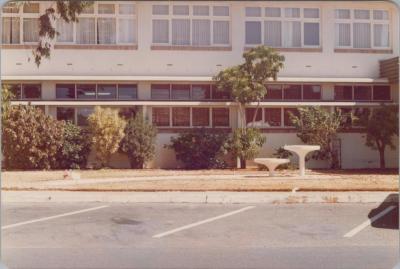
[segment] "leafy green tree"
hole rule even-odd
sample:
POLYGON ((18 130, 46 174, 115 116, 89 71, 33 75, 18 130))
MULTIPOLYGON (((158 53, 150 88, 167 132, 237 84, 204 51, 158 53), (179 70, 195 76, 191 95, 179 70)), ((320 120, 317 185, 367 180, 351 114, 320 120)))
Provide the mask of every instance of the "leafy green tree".
POLYGON ((143 168, 145 163, 153 158, 155 154, 155 142, 157 134, 157 129, 146 121, 141 113, 138 113, 136 116, 129 119, 126 126, 124 131, 125 135, 121 142, 121 151, 127 153, 132 168, 143 168))
POLYGON ((260 150, 264 143, 265 143, 266 139, 258 129, 254 128, 238 128, 233 132, 232 136, 229 141, 229 150, 234 156, 239 158, 241 162, 241 167, 244 168, 246 167, 245 160, 249 160, 253 159, 258 156, 260 150))
POLYGON ((253 148, 246 145, 240 147, 237 143, 241 141, 254 141, 261 142, 266 140, 258 139, 262 134, 257 130, 253 130, 248 134, 247 132, 245 110, 247 104, 256 102, 257 106, 252 121, 253 127, 258 113, 260 101, 264 98, 267 93, 266 84, 271 81, 276 80, 278 72, 284 67, 284 57, 271 48, 264 46, 259 46, 248 51, 243 54, 244 63, 239 65, 228 68, 218 73, 214 78, 218 90, 223 91, 229 91, 233 99, 238 105, 240 116, 240 126, 241 130, 237 130, 233 137, 234 144, 233 148, 239 149, 234 151, 241 160, 241 167, 245 169, 245 156, 253 156, 253 148), (251 151, 248 153, 243 152, 247 149, 251 151))
POLYGON ((378 108, 372 110, 372 113, 370 117, 366 117, 359 119, 361 124, 365 127, 366 134, 366 138, 365 145, 375 150, 378 150, 380 159, 380 168, 386 168, 385 157, 385 151, 387 147, 394 150, 396 148, 394 143, 396 135, 397 137, 399 131, 398 118, 398 106, 391 106, 383 105, 378 108))
POLYGON ((298 108, 298 115, 290 114, 290 118, 294 126, 297 130, 297 136, 306 144, 321 145, 321 150, 313 153, 313 159, 330 160, 330 168, 337 168, 339 164, 338 153, 337 151, 333 149, 333 142, 337 137, 337 133, 342 121, 342 117, 339 110, 332 112, 326 109, 316 106, 311 106, 313 107, 298 108))
POLYGON ((2 144, 4 156, 4 162, 6 169, 48 169, 57 167, 57 154, 62 146, 63 140, 63 128, 64 124, 45 114, 39 109, 32 106, 10 106, 6 116, 3 120, 2 139, 2 144))
POLYGON ((87 131, 84 129, 70 122, 66 122, 64 126, 63 139, 63 143, 58 153, 58 162, 59 168, 64 169, 75 169, 84 168, 86 165, 88 156, 90 152, 91 141, 87 131))
POLYGON ((197 129, 179 134, 179 136, 171 138, 171 142, 169 145, 165 145, 166 148, 173 149, 175 152, 177 160, 181 161, 187 169, 200 169, 221 168, 225 168, 227 165, 223 158, 227 154, 227 150, 229 137, 227 133, 222 131, 210 130, 203 128, 201 129, 197 129))
MULTIPOLYGON (((243 54, 244 63, 239 65, 228 68, 219 72, 214 78, 218 90, 223 91, 229 91, 234 101, 238 103, 241 115, 242 126, 246 126, 245 119, 245 106, 250 103, 255 102, 259 103, 264 98, 267 93, 266 84, 272 80, 276 80, 277 75, 284 65, 285 58, 273 49, 265 46, 260 46, 251 49, 243 54)), ((255 111, 253 119, 253 123, 255 122, 257 111, 255 111)), ((259 104, 256 108, 259 109, 259 104)))
POLYGON ((90 132, 92 145, 95 151, 98 162, 99 160, 100 167, 106 167, 109 163, 112 154, 114 154, 118 150, 120 143, 124 136, 124 129, 127 123, 118 115, 118 111, 110 108, 95 107, 94 111, 88 118, 88 124, 90 132))
POLYGON ((11 100, 14 96, 14 95, 11 90, 10 90, 8 85, 2 84, 1 95, 1 108, 2 118, 3 118, 7 117, 7 113, 11 105, 11 100))

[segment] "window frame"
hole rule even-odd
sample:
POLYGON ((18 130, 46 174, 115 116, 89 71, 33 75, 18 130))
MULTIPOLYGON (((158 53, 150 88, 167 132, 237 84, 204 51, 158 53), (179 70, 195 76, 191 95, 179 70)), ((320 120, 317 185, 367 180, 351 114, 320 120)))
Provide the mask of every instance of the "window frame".
MULTIPOLYGON (((302 7, 292 7, 288 6, 284 7, 280 5, 281 6, 267 5, 253 5, 247 4, 243 10, 244 23, 249 22, 261 22, 261 44, 247 44, 244 37, 244 47, 254 47, 260 45, 266 45, 265 28, 265 22, 270 21, 279 21, 281 24, 281 41, 280 39, 281 47, 272 47, 278 49, 290 49, 313 48, 322 48, 322 23, 323 21, 321 17, 322 13, 322 8, 318 6, 302 7), (284 22, 300 22, 301 26, 301 47, 296 47, 284 46, 284 33, 283 26, 284 22), (305 45, 304 34, 304 23, 319 23, 319 45, 305 45), (286 8, 300 8, 300 17, 293 18, 291 17, 285 17, 284 14, 286 8), (319 14, 319 18, 304 18, 304 9, 318 9, 319 14), (280 8, 280 17, 268 17, 266 14, 266 8, 280 8), (246 16, 246 8, 256 8, 254 7, 261 8, 261 16, 246 16)), ((244 36, 246 36, 245 27, 244 28, 244 36)))
MULTIPOLYGON (((95 18, 95 24, 94 43, 90 43, 86 44, 77 43, 77 22, 69 22, 73 24, 73 41, 67 42, 63 42, 56 40, 56 44, 65 45, 81 45, 85 46, 96 45, 104 46, 129 45, 138 45, 138 24, 137 5, 137 1, 128 1, 124 2, 118 1, 119 2, 111 1, 103 1, 99 2, 94 2, 93 9, 94 7, 94 13, 81 13, 77 18, 95 18), (98 35, 97 27, 97 22, 99 18, 111 18, 115 19, 115 43, 109 43, 99 44, 97 43, 98 35), (119 42, 119 19, 132 19, 135 23, 134 28, 135 26, 134 32, 135 34, 133 43, 125 43, 119 42), (99 8, 98 7, 99 4, 113 4, 115 13, 111 14, 104 14, 98 12, 99 8), (119 14, 119 4, 132 4, 134 7, 134 14, 119 14)), ((56 24, 56 30, 57 28, 57 22, 56 24)))
POLYGON ((230 109, 229 107, 219 106, 215 107, 205 106, 155 106, 151 107, 151 117, 152 119, 151 124, 157 127, 158 128, 173 128, 177 129, 184 128, 190 129, 188 128, 230 128, 231 126, 231 120, 230 109), (173 123, 173 109, 176 108, 189 108, 189 125, 187 126, 174 126, 173 123), (154 124, 153 118, 154 108, 168 108, 169 114, 169 125, 163 126, 158 126, 154 124), (198 108, 203 108, 208 109, 209 123, 207 126, 195 126, 193 123, 193 109, 197 109, 198 108), (226 126, 214 126, 213 117, 213 109, 220 109, 220 108, 229 110, 228 111, 228 125, 226 126))
POLYGON ((72 82, 74 83, 66 82, 57 82, 54 87, 55 97, 56 100, 63 100, 67 101, 80 100, 84 100, 88 101, 92 100, 107 101, 123 101, 138 100, 138 84, 134 82, 119 83, 110 81, 110 82, 99 83, 83 82, 72 82), (116 97, 112 99, 104 99, 98 98, 98 86, 101 85, 116 85, 116 97), (57 90, 57 85, 61 85, 63 84, 67 84, 74 85, 75 93, 75 98, 57 98, 56 92, 57 90), (78 98, 77 85, 95 85, 95 98, 90 99, 86 99, 78 98), (124 85, 132 86, 136 86, 136 91, 135 95, 137 97, 133 99, 119 98, 119 87, 124 85))
POLYGON ((362 7, 357 8, 337 8, 333 9, 334 15, 333 13, 335 31, 334 38, 334 49, 354 49, 358 50, 369 49, 383 50, 392 48, 392 17, 391 13, 389 9, 372 8, 362 7), (358 48, 354 47, 354 42, 353 29, 355 23, 368 23, 370 26, 370 42, 371 46, 366 48, 358 48), (388 47, 380 46, 375 46, 374 41, 374 25, 388 25, 388 47), (350 46, 341 46, 338 44, 338 40, 336 40, 336 28, 338 24, 350 24, 350 46), (369 19, 356 19, 354 14, 356 10, 369 10, 369 19), (337 18, 336 15, 337 10, 349 10, 350 14, 350 18, 347 19, 337 18), (374 19, 373 16, 374 11, 386 11, 388 14, 388 18, 379 20, 380 19, 374 19))
MULTIPOLYGON (((37 44, 38 41, 29 42, 25 42, 23 37, 24 33, 24 29, 23 25, 24 23, 24 19, 35 19, 39 20, 39 17, 45 12, 44 8, 42 4, 37 2, 32 2, 35 4, 39 4, 39 12, 37 13, 27 13, 23 12, 23 8, 24 4, 18 7, 19 9, 17 13, 11 13, 3 12, 3 9, 1 9, 1 15, 2 19, 5 18, 19 18, 19 42, 17 43, 1 43, 4 45, 10 45, 25 44, 30 45, 37 44)), ((39 40, 39 36, 38 34, 38 38, 39 40)))
POLYGON ((347 102, 392 102, 393 100, 392 92, 392 88, 390 84, 378 83, 369 84, 355 83, 351 84, 347 83, 341 83, 337 84, 334 84, 334 101, 347 102), (355 87, 358 86, 367 86, 371 88, 371 98, 369 99, 362 99, 364 100, 358 99, 360 100, 355 99, 355 87), (352 98, 350 99, 337 99, 336 96, 335 90, 335 86, 347 86, 351 87, 352 98), (386 100, 374 99, 374 87, 377 86, 388 86, 389 88, 389 99, 386 100))
POLYGON ((216 47, 230 47, 232 43, 232 24, 231 5, 227 3, 206 3, 198 2, 200 3, 186 2, 152 2, 151 7, 160 5, 163 6, 168 6, 168 14, 153 14, 153 11, 151 11, 151 29, 152 33, 151 38, 151 46, 180 47, 216 47), (172 39, 172 19, 188 19, 190 23, 190 39, 188 45, 177 45, 173 44, 172 39), (210 21, 210 45, 193 45, 193 20, 206 20, 210 21), (168 43, 160 43, 154 42, 153 35, 153 26, 154 20, 168 20, 168 43), (214 21, 223 21, 228 22, 229 30, 228 34, 229 36, 227 44, 219 44, 214 42, 214 21), (178 5, 189 6, 189 15, 173 15, 173 6, 180 6, 178 5), (213 14, 214 7, 220 7, 218 6, 228 7, 229 11, 229 16, 218 16, 213 14), (194 6, 209 6, 209 15, 194 15, 194 6))

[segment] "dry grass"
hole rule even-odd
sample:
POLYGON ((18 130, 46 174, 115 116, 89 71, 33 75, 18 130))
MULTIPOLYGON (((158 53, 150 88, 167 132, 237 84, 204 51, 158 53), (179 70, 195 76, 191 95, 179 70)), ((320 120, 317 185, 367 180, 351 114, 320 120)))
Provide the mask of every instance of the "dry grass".
POLYGON ((3 190, 60 190, 83 191, 290 191, 294 188, 305 191, 398 191, 398 178, 396 170, 319 170, 307 171, 308 177, 301 179, 296 176, 297 172, 288 170, 279 171, 276 178, 268 178, 265 171, 249 170, 203 170, 193 171, 171 170, 147 170, 90 170, 80 171, 81 179, 77 181, 71 180, 61 181, 64 171, 3 172, 3 190))

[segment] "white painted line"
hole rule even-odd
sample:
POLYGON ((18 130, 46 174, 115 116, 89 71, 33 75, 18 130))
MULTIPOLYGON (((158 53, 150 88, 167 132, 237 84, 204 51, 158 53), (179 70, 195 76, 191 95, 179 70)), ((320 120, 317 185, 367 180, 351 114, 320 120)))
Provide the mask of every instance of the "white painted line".
POLYGON ((397 206, 389 206, 384 210, 370 219, 364 222, 353 229, 343 236, 349 238, 352 237, 359 232, 370 225, 375 221, 388 213, 396 207, 397 206))
POLYGON ((165 232, 154 235, 153 238, 159 238, 164 237, 171 234, 184 230, 188 229, 207 223, 220 219, 237 214, 241 212, 249 210, 255 208, 255 206, 248 206, 238 210, 232 211, 225 214, 221 215, 211 218, 207 219, 197 222, 187 225, 181 227, 165 232))
POLYGON ((108 205, 105 205, 101 206, 85 209, 77 211, 70 212, 62 214, 52 216, 48 217, 41 218, 17 223, 4 226, 1 227, 2 230, 21 226, 34 223, 39 222, 50 220, 67 216, 69 216, 83 213, 100 209, 104 208, 109 207, 108 205))

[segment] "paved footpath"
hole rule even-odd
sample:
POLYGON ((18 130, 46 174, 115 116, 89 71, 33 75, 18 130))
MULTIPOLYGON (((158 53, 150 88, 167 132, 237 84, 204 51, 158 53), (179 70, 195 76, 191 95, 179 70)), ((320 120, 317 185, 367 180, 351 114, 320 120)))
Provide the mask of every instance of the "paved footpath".
POLYGON ((44 203, 6 203, 3 207, 2 229, 3 239, 3 262, 13 269, 84 268, 111 269, 127 268, 152 269, 231 268, 292 269, 393 269, 398 261, 398 208, 396 203, 340 204, 202 204, 118 203, 44 203))

